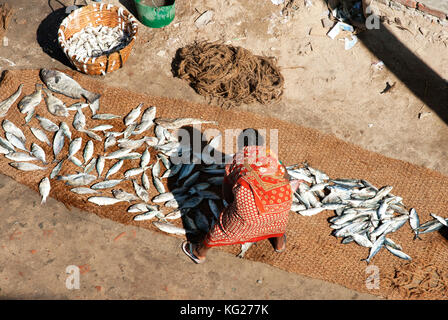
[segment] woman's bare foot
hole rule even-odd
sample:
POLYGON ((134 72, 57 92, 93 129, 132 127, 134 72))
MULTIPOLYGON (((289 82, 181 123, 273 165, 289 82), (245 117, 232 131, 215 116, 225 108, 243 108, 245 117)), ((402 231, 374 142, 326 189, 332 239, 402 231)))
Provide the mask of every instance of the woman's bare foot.
POLYGON ((286 242, 285 235, 282 236, 278 237, 277 237, 273 239, 274 245, 274 247, 276 251, 281 252, 285 250, 286 248, 286 242))

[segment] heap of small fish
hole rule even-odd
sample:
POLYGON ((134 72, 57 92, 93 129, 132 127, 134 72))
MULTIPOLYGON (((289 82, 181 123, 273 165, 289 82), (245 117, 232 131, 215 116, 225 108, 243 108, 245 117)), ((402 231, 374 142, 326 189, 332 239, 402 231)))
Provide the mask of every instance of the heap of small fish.
POLYGON ((96 27, 88 26, 76 33, 67 40, 68 56, 76 56, 79 58, 84 59, 88 57, 97 57, 117 51, 125 47, 129 43, 130 35, 125 32, 118 26, 113 28, 106 26, 98 26, 96 27))
POLYGON ((326 210, 334 210, 337 215, 329 220, 334 236, 342 238, 342 244, 354 242, 361 246, 370 248, 370 255, 364 260, 368 262, 384 247, 396 256, 409 261, 411 257, 402 251, 402 247, 387 236, 398 230, 408 221, 417 239, 420 234, 437 230, 444 226, 448 226, 448 220, 433 214, 434 220, 421 225, 418 215, 415 209, 408 211, 402 201, 401 197, 391 194, 392 186, 385 186, 379 189, 366 180, 346 179, 331 179, 324 173, 305 164, 302 168, 297 165, 287 167, 287 171, 293 180, 301 180, 295 193, 291 210, 305 216, 311 216, 326 210))

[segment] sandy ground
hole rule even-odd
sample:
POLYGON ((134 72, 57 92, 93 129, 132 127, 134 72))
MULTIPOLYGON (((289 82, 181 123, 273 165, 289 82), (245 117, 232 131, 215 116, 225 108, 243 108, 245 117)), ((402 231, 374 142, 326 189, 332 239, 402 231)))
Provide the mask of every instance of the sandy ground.
MULTIPOLYGON (((312 6, 306 8, 301 2, 288 19, 280 16, 280 9, 268 0, 252 2, 205 0, 190 0, 176 3, 176 19, 164 29, 150 29, 140 25, 137 43, 124 68, 99 79, 110 84, 149 94, 205 102, 185 82, 172 76, 171 63, 177 49, 198 39, 218 40, 250 49, 255 53, 277 57, 285 79, 284 97, 280 103, 268 106, 255 104, 238 108, 276 117, 301 125, 315 128, 384 155, 422 165, 447 174, 448 134, 447 123, 448 34, 446 28, 410 10, 397 11, 378 4, 377 9, 388 18, 379 30, 367 31, 359 35, 361 41, 352 49, 346 52, 343 41, 329 39, 320 21, 326 9, 320 1, 314 0, 312 6), (205 10, 213 10, 214 16, 210 24, 197 29, 193 21, 205 10), (382 59, 387 67, 377 71, 372 65, 382 59), (381 94, 387 82, 396 84, 390 92, 381 94), (419 120, 419 113, 426 115, 419 120)), ((0 200, 9 205, 0 209, 4 222, 1 226, 0 269, 0 296, 7 298, 136 298, 199 299, 203 298, 230 299, 346 299, 371 298, 339 286, 284 272, 263 264, 240 260, 218 250, 211 252, 209 261, 201 266, 192 265, 180 251, 178 240, 146 230, 121 225, 75 210, 69 211, 52 199, 45 208, 38 205, 39 196, 6 177, 1 177, 0 200), (65 288, 65 267, 72 264, 82 266, 81 290, 70 291, 65 288)), ((1 69, 54 67, 69 69, 67 60, 58 52, 54 39, 59 13, 53 13, 46 1, 13 0, 8 2, 15 7, 16 12, 7 34, 8 44, 0 48, 0 65, 1 69)), ((55 10, 60 8, 56 1, 52 1, 55 10)), ((127 1, 120 0, 132 11, 127 1)))

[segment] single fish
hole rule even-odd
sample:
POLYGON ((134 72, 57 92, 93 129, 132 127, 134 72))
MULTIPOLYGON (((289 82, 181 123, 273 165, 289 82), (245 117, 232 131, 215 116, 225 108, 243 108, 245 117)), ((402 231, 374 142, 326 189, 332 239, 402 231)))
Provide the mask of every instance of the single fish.
POLYGON ((64 146, 65 140, 65 135, 64 135, 62 130, 61 129, 57 131, 54 137, 53 143, 53 147, 54 159, 57 160, 57 157, 62 150, 64 146))
POLYGON ((177 209, 173 211, 172 211, 165 216, 165 219, 168 220, 175 220, 181 218, 183 214, 183 211, 181 209, 177 209))
POLYGON ((91 131, 106 131, 112 129, 113 127, 112 125, 104 124, 100 125, 99 125, 93 128, 89 129, 91 131))
POLYGON ((0 145, 0 154, 7 154, 11 152, 12 151, 0 145))
POLYGON ((46 118, 40 116, 36 114, 36 118, 39 122, 42 128, 47 131, 50 132, 57 132, 59 129, 59 127, 54 123, 50 120, 46 118))
POLYGON ((124 123, 127 127, 128 126, 134 123, 139 116, 141 112, 141 109, 143 105, 143 103, 140 103, 137 107, 132 110, 124 119, 124 123))
POLYGON ((368 258, 362 260, 368 261, 366 262, 369 263, 370 263, 371 259, 377 254, 384 245, 385 241, 385 235, 382 235, 374 242, 371 248, 368 258))
POLYGON ((96 114, 92 116, 92 119, 97 120, 110 120, 118 118, 120 118, 122 117, 117 115, 111 114, 96 114))
POLYGON ((28 151, 23 141, 19 138, 9 132, 6 132, 5 135, 7 140, 15 147, 24 151, 28 151))
POLYGON ((82 195, 85 194, 95 194, 99 192, 90 188, 84 187, 76 187, 78 188, 74 188, 70 189, 71 192, 82 195))
POLYGON ((436 219, 442 224, 447 227, 448 227, 448 223, 445 218, 443 218, 433 213, 429 214, 434 218, 436 219))
POLYGON ((161 176, 160 175, 160 171, 161 171, 159 159, 157 159, 156 163, 153 165, 152 170, 152 174, 153 178, 161 176))
POLYGON ((153 122, 154 118, 155 120, 156 111, 156 107, 152 106, 153 107, 148 107, 143 113, 141 119, 142 122, 153 122))
POLYGON ((144 171, 142 174, 142 184, 145 189, 148 190, 150 189, 150 184, 149 179, 146 173, 144 171))
POLYGON ((32 143, 31 148, 31 153, 34 157, 38 159, 45 165, 47 164, 46 159, 46 155, 44 150, 38 145, 34 143, 32 143))
POLYGON ((153 183, 156 189, 159 193, 165 193, 166 191, 166 190, 163 184, 159 178, 153 176, 153 183))
POLYGON ((372 248, 373 246, 372 242, 367 238, 367 236, 354 233, 350 235, 356 243, 360 245, 361 246, 365 247, 372 248))
POLYGON ((0 138, 0 146, 1 146, 6 149, 10 151, 10 152, 14 152, 15 150, 15 148, 8 140, 1 137, 0 138))
POLYGON ((192 186, 198 179, 200 174, 200 171, 196 171, 196 172, 189 176, 185 181, 183 185, 184 188, 188 188, 192 186))
POLYGON ((149 211, 142 214, 135 216, 133 220, 136 221, 141 221, 150 220, 157 216, 160 212, 158 211, 149 211))
POLYGON ((31 171, 42 170, 46 170, 47 168, 36 165, 31 163, 25 162, 12 162, 14 163, 9 163, 11 166, 19 170, 24 171, 31 171))
POLYGON ((145 143, 146 137, 144 137, 138 140, 122 139, 118 140, 118 146, 121 148, 126 149, 130 149, 130 151, 131 151, 140 147, 141 146, 145 143))
POLYGON ((159 222, 160 221, 157 221, 153 222, 153 225, 158 228, 158 229, 167 233, 179 235, 186 235, 186 230, 183 228, 181 228, 169 223, 159 222))
POLYGON ((68 111, 77 111, 78 109, 82 109, 89 106, 89 104, 80 102, 77 102, 68 107, 67 108, 68 111))
POLYGON ((140 166, 142 168, 143 168, 147 167, 150 161, 150 154, 148 148, 146 148, 141 157, 140 166))
POLYGON ((141 154, 137 152, 132 152, 130 153, 129 153, 125 155, 123 155, 117 158, 117 159, 128 160, 132 160, 141 158, 141 154))
POLYGON ((96 157, 92 159, 91 160, 88 164, 86 164, 84 169, 84 173, 89 173, 95 168, 96 168, 97 159, 96 157))
POLYGON ((131 136, 135 129, 137 125, 137 123, 133 123, 133 124, 128 125, 124 131, 122 132, 123 136, 124 139, 128 139, 131 136))
POLYGON ((108 134, 104 142, 104 152, 106 152, 108 148, 112 147, 112 146, 116 145, 117 142, 115 136, 110 134, 108 134))
POLYGON ((81 108, 79 108, 76 113, 74 117, 73 123, 72 123, 74 128, 79 131, 83 130, 85 127, 86 123, 86 119, 84 114, 83 113, 81 108))
POLYGON ((115 198, 124 200, 129 202, 132 201, 136 201, 140 199, 136 196, 132 194, 126 192, 121 189, 115 189, 111 191, 113 192, 112 193, 115 198))
POLYGON ((412 208, 409 213, 409 222, 410 226, 414 232, 415 234, 414 240, 415 239, 419 238, 419 234, 420 222, 419 217, 415 209, 413 208, 412 208))
POLYGON ((124 174, 125 179, 129 179, 129 178, 142 173, 147 169, 145 168, 137 167, 139 168, 134 168, 127 170, 124 174))
POLYGON ((175 194, 174 194, 171 192, 165 192, 167 193, 163 193, 156 196, 152 199, 152 202, 156 203, 165 202, 175 199, 175 194))
POLYGON ((241 244, 241 250, 239 254, 236 256, 239 258, 244 258, 245 253, 246 253, 253 244, 255 244, 255 242, 247 242, 243 244, 241 244))
POLYGON ((31 110, 33 111, 28 112, 24 119, 25 119, 25 124, 28 124, 31 120, 33 117, 35 113, 35 110, 31 110))
POLYGON ((112 205, 120 202, 124 202, 125 200, 113 198, 112 197, 94 196, 92 197, 90 197, 87 199, 88 201, 101 206, 106 205, 112 205))
POLYGON ((51 146, 51 143, 44 131, 38 128, 29 127, 34 136, 40 141, 47 144, 49 146, 51 146))
POLYGON ((141 123, 137 125, 132 133, 132 135, 139 135, 151 128, 154 124, 154 122, 150 121, 142 121, 141 123))
POLYGON ((102 189, 113 188, 114 187, 123 181, 122 179, 117 179, 119 180, 107 180, 100 182, 97 183, 91 186, 91 189, 98 190, 98 189, 102 189))
POLYGON ((84 149, 83 154, 84 163, 86 163, 90 160, 93 155, 94 151, 94 143, 90 140, 88 140, 86 144, 84 149))
POLYGON ((26 142, 26 138, 24 134, 21 129, 18 128, 15 124, 10 121, 6 119, 2 121, 2 128, 3 128, 5 132, 9 132, 17 137, 25 143, 26 142))
POLYGON ((36 157, 24 152, 11 152, 6 154, 5 155, 5 156, 7 159, 20 162, 35 161, 40 160, 37 158, 36 157))
POLYGON ((162 126, 167 129, 177 129, 187 125, 204 124, 211 124, 218 125, 218 122, 199 119, 189 118, 167 119, 157 118, 156 120, 155 118, 155 123, 162 126))
POLYGON ((203 198, 204 197, 198 196, 191 198, 188 200, 182 203, 180 207, 183 209, 188 208, 194 208, 196 207, 202 202, 203 198))
POLYGON ((62 159, 62 160, 58 162, 58 163, 53 169, 50 175, 50 179, 54 179, 57 175, 58 176, 60 171, 62 167, 62 165, 65 159, 62 159))
POLYGON ((76 81, 64 73, 54 70, 43 69, 40 71, 40 75, 43 81, 49 89, 57 93, 60 93, 74 99, 86 98, 89 103, 91 103, 98 99, 99 99, 100 95, 86 90, 81 87, 76 81))
POLYGON ((134 189, 139 198, 146 202, 146 203, 150 201, 148 192, 141 186, 137 183, 135 179, 132 180, 134 188, 134 189))
POLYGON ((411 257, 405 253, 400 250, 397 249, 391 246, 387 245, 384 246, 391 252, 391 253, 400 258, 406 260, 411 260, 411 257))
POLYGON ((208 199, 208 203, 210 210, 214 216, 216 220, 219 220, 220 214, 221 216, 221 211, 218 207, 216 203, 216 202, 211 199, 208 199))
POLYGON ((197 209, 193 211, 195 212, 194 221, 199 230, 200 230, 205 233, 207 233, 210 229, 210 224, 208 220, 202 213, 200 210, 197 209))
POLYGON ((192 163, 188 164, 184 164, 181 169, 179 173, 178 181, 181 180, 186 177, 190 175, 196 164, 195 163, 192 163))
POLYGON ((80 131, 79 129, 79 131, 84 133, 88 135, 87 136, 97 141, 102 141, 102 138, 100 136, 93 132, 88 130, 81 129, 80 131))
POLYGON ((123 164, 124 160, 118 160, 108 171, 106 174, 105 179, 107 179, 114 174, 118 172, 121 168, 123 164))
POLYGON ((119 158, 126 155, 130 153, 132 151, 129 149, 120 149, 118 150, 113 152, 109 154, 104 157, 106 159, 114 159, 119 158))
POLYGON ((39 184, 39 191, 41 195, 42 198, 41 203, 42 204, 46 203, 46 200, 50 192, 51 186, 50 181, 47 176, 46 178, 43 178, 39 184))
POLYGON ((39 105, 42 100, 42 86, 41 84, 37 84, 35 85, 36 91, 31 94, 24 97, 19 101, 18 106, 20 112, 24 114, 25 113, 27 113, 34 112, 35 108, 39 105))
POLYGON ((0 118, 5 117, 8 112, 10 108, 15 102, 21 94, 22 92, 23 84, 20 84, 16 92, 6 99, 0 102, 0 118))
POLYGON ((72 134, 70 129, 66 123, 65 122, 61 122, 59 127, 61 128, 64 134, 69 140, 71 143, 72 139, 72 134))
POLYGON ((98 177, 100 178, 105 165, 105 160, 107 159, 103 156, 99 156, 96 165, 96 171, 97 169, 98 177))
POLYGON ((96 176, 83 173, 75 176, 71 178, 61 179, 58 177, 59 180, 64 180, 66 181, 66 185, 74 187, 78 187, 88 185, 90 184, 98 178, 96 176))
POLYGON ((68 158, 70 158, 76 154, 80 149, 82 145, 82 139, 83 138, 79 137, 75 139, 70 143, 69 148, 68 158))
POLYGON ((49 89, 43 88, 43 91, 47 94, 44 98, 45 102, 46 102, 48 111, 53 115, 56 116, 62 117, 66 117, 70 114, 69 113, 65 105, 61 100, 54 96, 53 95, 49 89))
POLYGON ((159 206, 155 206, 149 205, 145 203, 136 203, 138 204, 131 205, 127 210, 127 212, 132 213, 136 213, 152 211, 157 211, 159 210, 159 206))

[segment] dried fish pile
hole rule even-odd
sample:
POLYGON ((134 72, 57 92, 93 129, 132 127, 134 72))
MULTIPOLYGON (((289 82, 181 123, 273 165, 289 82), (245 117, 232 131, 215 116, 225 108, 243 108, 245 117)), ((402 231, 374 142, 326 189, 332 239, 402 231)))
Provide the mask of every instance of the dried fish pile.
POLYGON ((125 47, 130 42, 130 36, 118 26, 113 28, 106 26, 101 26, 95 27, 89 26, 84 28, 80 31, 74 34, 71 38, 67 40, 68 55, 73 56, 75 55, 79 58, 84 59, 90 57, 97 57, 117 51, 125 47))
POLYGON ((301 180, 298 188, 295 192, 291 210, 305 216, 311 216, 326 210, 334 210, 337 215, 329 220, 334 236, 342 239, 341 243, 345 244, 354 242, 361 246, 370 248, 370 255, 364 260, 368 262, 384 247, 394 255, 405 260, 411 260, 410 256, 403 252, 401 246, 388 237, 392 233, 397 231, 408 221, 416 239, 421 234, 437 230, 444 226, 448 226, 448 220, 431 213, 435 219, 421 225, 416 210, 412 208, 408 211, 402 201, 401 197, 391 194, 392 186, 385 186, 379 189, 367 181, 352 179, 331 179, 324 173, 305 164, 302 167, 295 165, 286 168, 293 180, 301 180))

